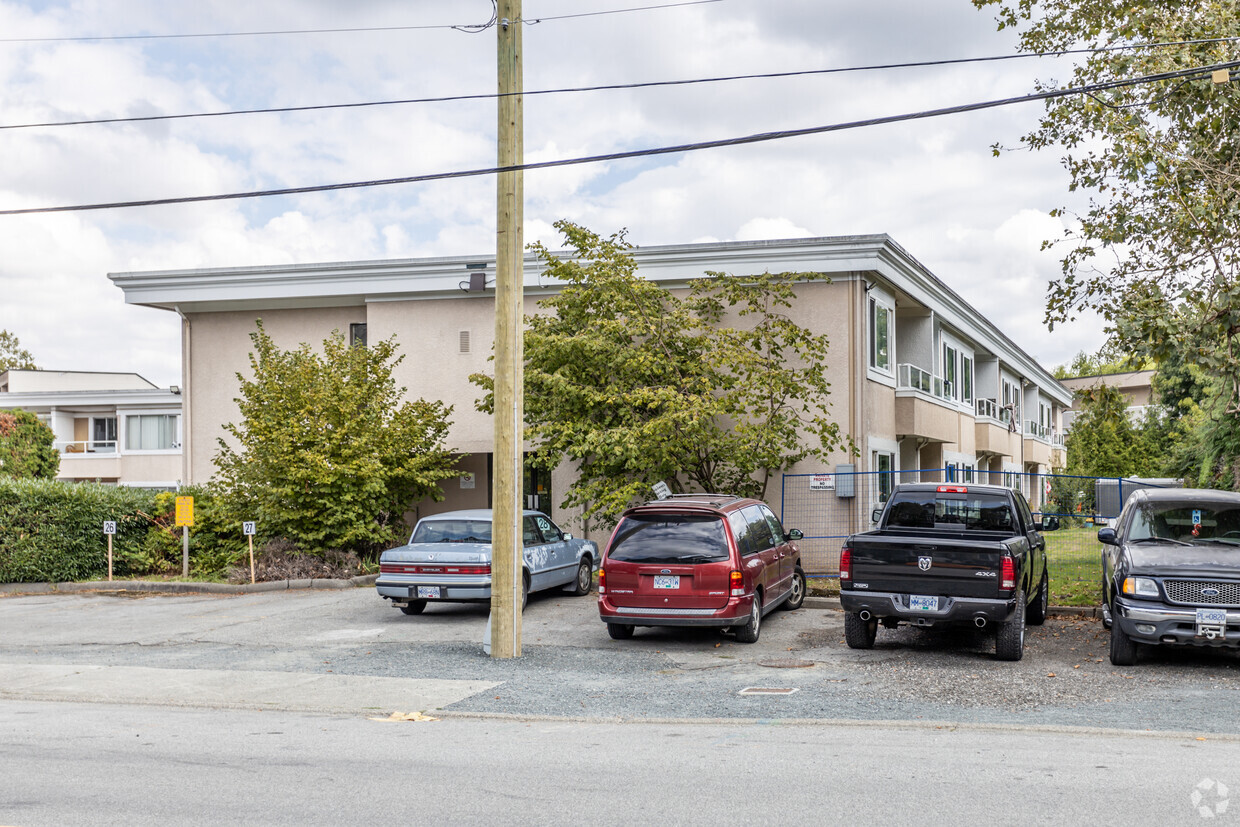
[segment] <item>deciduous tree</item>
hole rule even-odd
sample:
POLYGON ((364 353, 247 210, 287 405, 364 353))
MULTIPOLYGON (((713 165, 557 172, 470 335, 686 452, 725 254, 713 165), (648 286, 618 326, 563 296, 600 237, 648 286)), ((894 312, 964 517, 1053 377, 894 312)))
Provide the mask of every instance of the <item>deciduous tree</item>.
POLYGON ((444 446, 451 408, 440 402, 404 401, 405 388, 396 386, 392 370, 401 360, 393 339, 352 347, 335 331, 316 353, 307 343, 287 352, 277 347, 260 323, 252 335, 251 376, 239 375, 241 421, 225 426, 233 442, 222 439, 215 459, 224 496, 239 519, 258 519, 266 536, 287 536, 304 552, 343 550, 365 553, 393 544, 402 515, 414 501, 427 497, 442 499, 439 481, 455 475, 453 456, 444 446))
POLYGON ((19 478, 55 478, 59 469, 59 455, 54 446, 54 432, 32 412, 23 410, 0 411, 0 476, 19 478))
POLYGON ((0 330, 0 372, 12 369, 36 369, 34 358, 30 352, 22 348, 17 336, 7 330, 0 330))

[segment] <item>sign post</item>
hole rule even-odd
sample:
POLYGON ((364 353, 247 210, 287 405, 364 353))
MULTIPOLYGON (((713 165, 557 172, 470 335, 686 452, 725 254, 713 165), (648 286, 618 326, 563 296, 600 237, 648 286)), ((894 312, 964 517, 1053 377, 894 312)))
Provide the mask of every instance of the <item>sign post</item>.
POLYGON ((113 536, 116 532, 116 521, 103 521, 103 531, 107 537, 108 551, 108 580, 110 583, 113 579, 113 536))
POLYGON ((247 537, 249 549, 249 555, 251 578, 251 583, 255 584, 255 568, 253 548, 253 538, 256 532, 256 521, 243 521, 243 532, 247 537))
POLYGON ((194 525, 193 510, 193 496, 178 496, 175 501, 175 526, 183 528, 183 577, 188 577, 189 571, 189 529, 194 525))

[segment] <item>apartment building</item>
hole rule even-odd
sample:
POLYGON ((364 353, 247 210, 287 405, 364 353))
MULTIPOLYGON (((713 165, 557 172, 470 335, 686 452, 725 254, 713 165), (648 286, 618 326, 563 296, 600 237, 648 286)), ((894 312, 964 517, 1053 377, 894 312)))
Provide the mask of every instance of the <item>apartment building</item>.
POLYGON ((135 373, 124 373, 12 369, 0 374, 0 410, 30 410, 52 428, 60 461, 59 479, 69 481, 92 481, 138 487, 176 489, 183 477, 180 388, 160 388, 135 373))
MULTIPOLYGON (((840 452, 825 462, 807 462, 789 473, 864 472, 889 481, 922 473, 1023 486, 1034 500, 1038 492, 1024 475, 1045 473, 1064 464, 1060 418, 1073 396, 1028 354, 885 234, 750 242, 722 242, 634 248, 639 274, 670 289, 682 288, 711 270, 742 274, 807 271, 823 278, 799 285, 791 317, 810 330, 829 333, 833 415, 858 448, 858 456, 840 452)), ((471 373, 488 372, 494 325, 494 255, 109 274, 129 303, 177 312, 182 316, 184 481, 198 483, 213 476, 212 454, 226 423, 238 421, 236 373, 249 371, 250 335, 258 318, 279 347, 319 343, 334 330, 364 342, 395 337, 405 358, 395 375, 411 396, 439 399, 454 406, 449 445, 459 456, 460 478, 445 485, 445 502, 415 504, 415 513, 489 505, 492 420, 473 408, 480 391, 467 380, 471 373)), ((579 531, 589 530, 587 515, 566 513, 558 507, 573 470, 565 464, 548 475, 527 472, 526 499, 579 531)), ((531 254, 523 262, 526 313, 562 286, 544 275, 540 261, 531 254)), ((867 515, 868 503, 857 500, 854 512, 867 515)), ((783 491, 768 491, 768 500, 779 504, 783 491)))

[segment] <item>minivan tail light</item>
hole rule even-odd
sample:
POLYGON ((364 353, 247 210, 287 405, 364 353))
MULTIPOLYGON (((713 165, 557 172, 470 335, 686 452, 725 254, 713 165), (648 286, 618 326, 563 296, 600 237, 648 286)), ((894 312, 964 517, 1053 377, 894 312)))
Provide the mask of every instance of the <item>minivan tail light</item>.
POLYGON ((851 582, 852 576, 852 549, 849 547, 842 547, 840 554, 839 574, 841 582, 851 582))
POLYGON ((606 593, 605 578, 605 570, 600 567, 598 574, 598 581, 597 588, 600 595, 606 593))
POLYGON ((744 586, 743 573, 737 570, 730 571, 730 591, 732 596, 744 596, 745 592, 744 586))
POLYGON ((1001 566, 1001 589, 1011 590, 1016 588, 1016 574, 1014 560, 1010 555, 1003 555, 1001 566))

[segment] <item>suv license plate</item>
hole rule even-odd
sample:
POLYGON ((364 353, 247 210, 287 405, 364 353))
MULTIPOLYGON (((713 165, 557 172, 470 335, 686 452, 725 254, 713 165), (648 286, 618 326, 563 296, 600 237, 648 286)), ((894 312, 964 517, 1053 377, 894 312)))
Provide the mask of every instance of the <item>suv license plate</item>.
POLYGON ((1212 638, 1217 635, 1221 635, 1225 633, 1227 618, 1227 613, 1225 609, 1204 609, 1198 608, 1196 612, 1196 632, 1198 636, 1206 636, 1212 638))
POLYGON ((916 611, 938 611, 938 598, 933 596, 918 596, 914 595, 910 596, 909 609, 916 611))
POLYGON ((441 597, 440 587, 436 586, 417 586, 417 598, 421 599, 432 598, 437 599, 441 597))
POLYGON ((666 576, 656 575, 654 578, 654 589, 678 589, 680 577, 678 575, 666 576))

